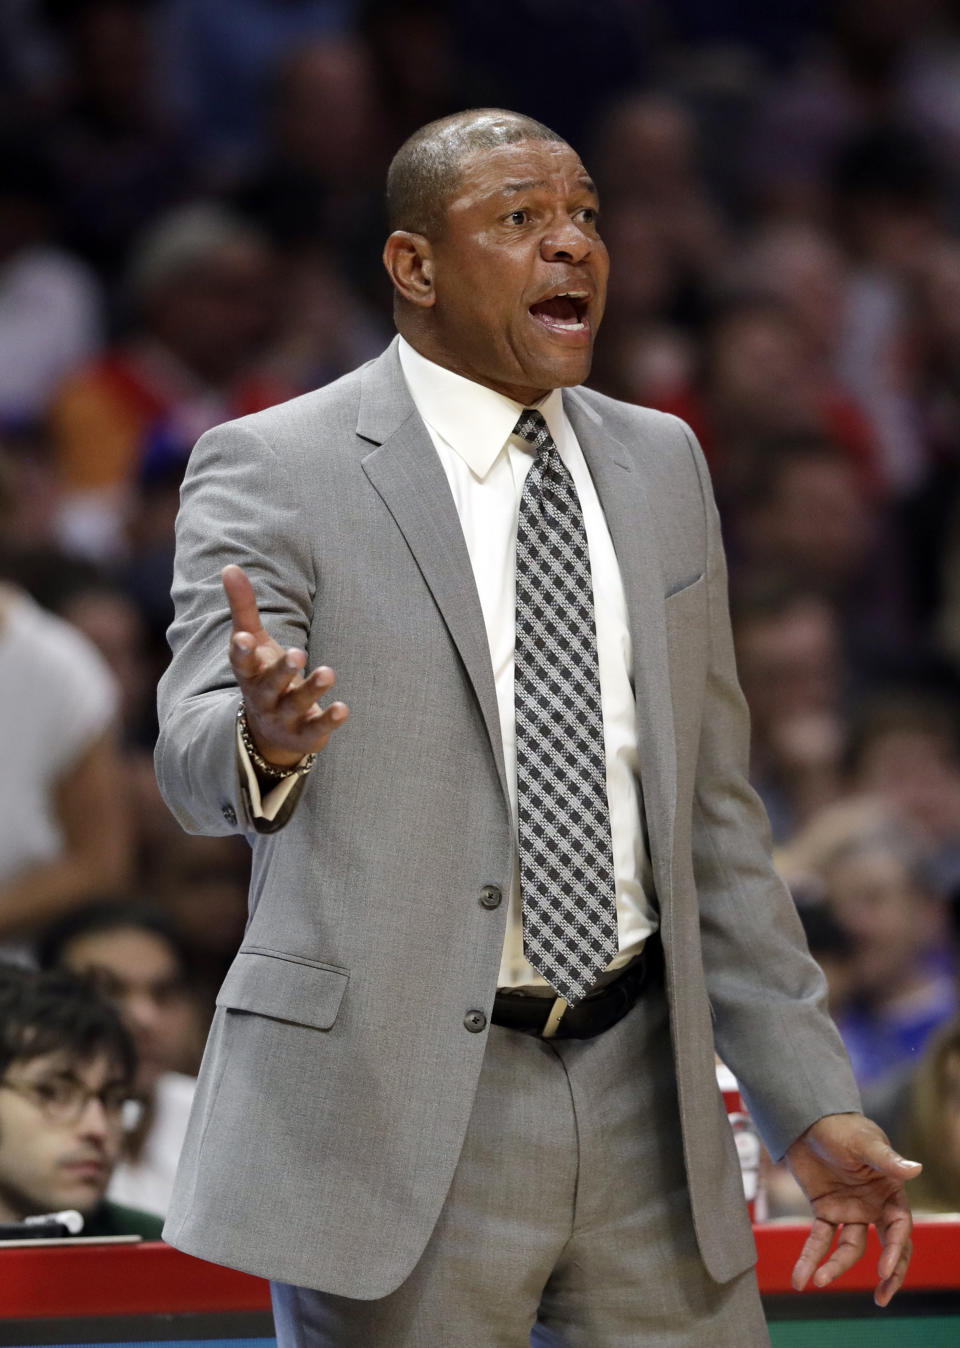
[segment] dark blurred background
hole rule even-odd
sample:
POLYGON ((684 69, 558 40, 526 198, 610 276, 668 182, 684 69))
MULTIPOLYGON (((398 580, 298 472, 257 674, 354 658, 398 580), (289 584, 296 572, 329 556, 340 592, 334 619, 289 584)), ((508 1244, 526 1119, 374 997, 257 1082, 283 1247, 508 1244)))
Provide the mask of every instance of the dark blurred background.
POLYGON ((179 1038, 169 1066, 192 1071, 208 1003, 244 928, 247 849, 242 840, 189 838, 170 819, 153 782, 154 686, 164 666, 177 489, 193 443, 207 427, 329 381, 379 352, 392 336, 390 289, 381 265, 384 170, 400 142, 423 122, 467 106, 498 104, 540 117, 575 144, 600 185, 613 285, 592 383, 611 395, 678 413, 695 428, 713 471, 728 546, 738 660, 754 723, 753 774, 862 1084, 891 1128, 960 1131, 960 1037, 937 1058, 936 1113, 912 1100, 919 1062, 957 1015, 957 914, 960 907, 960 4, 955 0, 784 0, 778 5, 710 0, 411 0, 6 0, 0 9, 0 521, 0 732, 5 747, 0 825, 0 943, 25 956, 52 921, 105 897, 144 900, 166 913, 186 951, 198 1030, 179 1038))

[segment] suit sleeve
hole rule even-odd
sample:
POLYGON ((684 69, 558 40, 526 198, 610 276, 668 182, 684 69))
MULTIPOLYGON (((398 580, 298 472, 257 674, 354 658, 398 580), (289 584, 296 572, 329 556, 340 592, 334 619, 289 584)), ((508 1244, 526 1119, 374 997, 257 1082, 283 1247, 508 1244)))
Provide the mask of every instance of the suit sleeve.
POLYGON ((763 805, 749 784, 749 714, 737 678, 727 596, 727 576, 718 516, 706 463, 693 435, 684 427, 700 479, 706 520, 709 658, 693 806, 693 866, 698 898, 703 959, 718 1051, 741 1083, 749 1108, 772 1154, 778 1158, 803 1131, 825 1114, 860 1110, 859 1095, 842 1041, 825 1007, 826 981, 809 953, 793 900, 773 866, 769 825, 763 805))
POLYGON ((299 777, 272 820, 257 813, 237 757, 236 715, 241 699, 229 661, 230 611, 220 578, 227 563, 239 563, 250 575, 265 628, 282 646, 306 647, 316 585, 313 560, 296 541, 308 535, 294 525, 302 508, 285 469, 269 445, 247 425, 234 422, 205 433, 193 451, 184 480, 177 523, 173 594, 175 617, 167 635, 173 656, 158 688, 159 735, 155 757, 158 782, 166 802, 183 827, 191 833, 274 832, 289 820, 303 791, 305 779, 299 777))

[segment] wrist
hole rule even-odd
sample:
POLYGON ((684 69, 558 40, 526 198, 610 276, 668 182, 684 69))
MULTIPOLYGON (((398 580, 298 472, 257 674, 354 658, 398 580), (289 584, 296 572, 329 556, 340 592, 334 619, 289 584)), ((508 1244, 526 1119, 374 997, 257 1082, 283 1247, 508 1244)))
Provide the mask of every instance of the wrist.
POLYGON ((304 776, 310 771, 316 758, 316 753, 307 754, 291 764, 283 765, 270 761, 262 755, 254 740, 247 721, 245 704, 241 702, 237 712, 237 725, 241 742, 258 776, 268 782, 278 782, 292 775, 304 776))

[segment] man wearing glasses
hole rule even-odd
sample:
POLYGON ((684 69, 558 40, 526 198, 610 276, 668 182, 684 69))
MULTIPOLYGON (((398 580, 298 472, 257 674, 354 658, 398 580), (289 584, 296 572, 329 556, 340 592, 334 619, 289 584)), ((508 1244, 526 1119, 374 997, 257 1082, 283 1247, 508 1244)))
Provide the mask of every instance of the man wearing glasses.
POLYGON ((0 969, 0 1223, 18 1223, 29 1217, 74 1209, 84 1220, 80 1235, 97 1237, 130 1234, 159 1240, 162 1219, 106 1201, 104 1195, 121 1151, 125 1127, 131 1122, 131 1095, 136 1065, 134 1045, 113 1009, 96 996, 86 981, 62 972, 37 974, 20 968, 4 967, 0 969))

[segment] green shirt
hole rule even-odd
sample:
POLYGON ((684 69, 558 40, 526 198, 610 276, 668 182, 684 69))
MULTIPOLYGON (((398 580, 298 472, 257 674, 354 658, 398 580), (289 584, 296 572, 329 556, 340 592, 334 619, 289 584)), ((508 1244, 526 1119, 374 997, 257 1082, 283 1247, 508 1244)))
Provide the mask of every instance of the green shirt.
POLYGON ((101 1237, 121 1235, 140 1235, 144 1240, 160 1241, 164 1219, 159 1216, 105 1200, 85 1219, 83 1229, 79 1234, 84 1237, 101 1237))

